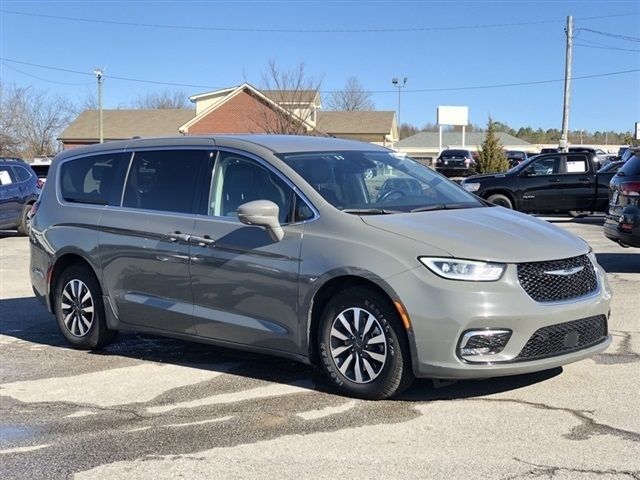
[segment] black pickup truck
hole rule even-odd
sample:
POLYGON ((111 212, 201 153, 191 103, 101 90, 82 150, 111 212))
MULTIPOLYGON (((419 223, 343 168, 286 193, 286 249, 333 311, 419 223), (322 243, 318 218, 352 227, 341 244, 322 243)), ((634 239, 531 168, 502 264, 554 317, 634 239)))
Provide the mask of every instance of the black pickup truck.
POLYGON ((534 156, 504 173, 470 176, 461 183, 465 189, 495 204, 508 208, 531 213, 568 213, 574 215, 590 212, 604 212, 608 204, 608 185, 614 173, 597 173, 595 155, 590 152, 570 152, 545 154, 534 156))

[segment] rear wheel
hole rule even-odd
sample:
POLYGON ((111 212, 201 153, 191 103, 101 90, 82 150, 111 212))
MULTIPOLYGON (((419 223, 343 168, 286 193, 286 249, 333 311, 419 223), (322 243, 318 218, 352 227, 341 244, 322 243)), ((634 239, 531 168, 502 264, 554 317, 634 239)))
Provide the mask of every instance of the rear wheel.
POLYGON ((95 276, 89 268, 81 265, 73 265, 67 269, 60 275, 54 291, 55 299, 55 312, 59 329, 67 341, 74 347, 80 349, 98 349, 104 347, 112 341, 117 332, 107 328, 101 289, 95 276))
POLYGON ((328 304, 323 313, 319 338, 319 345, 322 367, 334 385, 343 393, 350 396, 368 399, 385 399, 399 393, 408 387, 413 379, 408 342, 401 322, 395 309, 383 295, 369 288, 355 287, 339 292, 328 304))
POLYGON ((17 229, 18 233, 22 235, 29 235, 29 225, 30 221, 28 215, 33 205, 29 204, 24 207, 21 218, 21 222, 17 229))
POLYGON ((506 196, 502 194, 491 194, 487 199, 487 201, 499 206, 510 209, 513 209, 513 205, 511 200, 506 196))

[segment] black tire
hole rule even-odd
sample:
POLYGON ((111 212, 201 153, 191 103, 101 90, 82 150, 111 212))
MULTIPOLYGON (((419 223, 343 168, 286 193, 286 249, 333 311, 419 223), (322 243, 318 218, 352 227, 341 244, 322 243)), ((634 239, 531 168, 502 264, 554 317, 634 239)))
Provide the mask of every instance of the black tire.
POLYGON ((19 234, 27 236, 29 235, 29 222, 28 215, 31 209, 32 204, 27 204, 24 208, 22 213, 20 226, 18 224, 17 230, 19 234))
POLYGON ((400 393, 410 385, 413 380, 409 347, 404 328, 397 312, 389 300, 375 290, 363 287, 353 287, 340 292, 333 297, 327 305, 322 315, 318 337, 321 365, 328 377, 340 392, 349 396, 372 400, 385 399, 400 393), (358 323, 359 331, 358 340, 348 335, 355 330, 355 309, 360 309, 358 323), (348 331, 340 320, 341 315, 352 328, 348 331), (384 362, 375 360, 384 355, 384 362), (336 337, 336 329, 338 334, 345 339, 336 337), (342 349, 342 354, 335 354, 342 349))
POLYGON ((62 272, 57 281, 54 290, 54 309, 59 329, 67 342, 75 348, 84 350, 99 349, 109 344, 115 338, 117 331, 107 329, 101 288, 93 272, 87 267, 83 265, 73 265, 62 272))
POLYGON ((504 207, 504 208, 513 209, 513 205, 511 199, 505 195, 501 194, 493 194, 487 197, 487 201, 496 205, 504 207))

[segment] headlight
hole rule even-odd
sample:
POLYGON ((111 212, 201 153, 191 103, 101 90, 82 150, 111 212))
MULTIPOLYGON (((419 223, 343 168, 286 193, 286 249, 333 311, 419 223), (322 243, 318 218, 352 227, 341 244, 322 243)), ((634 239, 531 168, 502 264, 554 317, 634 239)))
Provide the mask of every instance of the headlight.
POLYGON ((506 268, 505 264, 476 261, 446 258, 420 257, 419 260, 435 274, 444 278, 453 280, 476 281, 495 281, 499 279, 506 268))
POLYGON ((474 192, 479 190, 480 186, 480 183, 463 183, 462 185, 464 189, 470 192, 474 192))

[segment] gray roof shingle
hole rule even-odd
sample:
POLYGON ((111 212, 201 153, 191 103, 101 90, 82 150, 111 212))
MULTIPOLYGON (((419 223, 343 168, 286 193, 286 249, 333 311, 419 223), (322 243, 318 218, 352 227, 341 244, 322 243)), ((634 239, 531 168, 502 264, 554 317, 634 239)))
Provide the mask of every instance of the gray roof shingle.
POLYGON ((322 131, 332 134, 389 134, 392 128, 395 112, 391 111, 319 111, 317 114, 317 119, 316 126, 322 131))
MULTIPOLYGON (((127 139, 134 136, 151 137, 179 135, 178 128, 195 116, 195 109, 119 109, 117 110, 103 110, 103 131, 105 140, 127 139)), ((85 110, 60 134, 59 139, 63 141, 80 140, 97 140, 99 135, 99 110, 85 110)))

